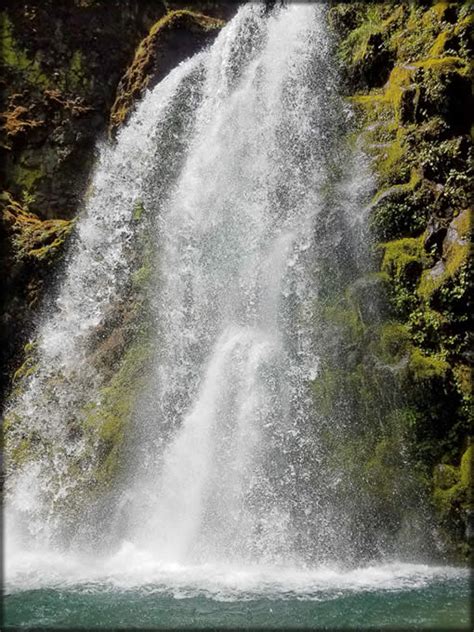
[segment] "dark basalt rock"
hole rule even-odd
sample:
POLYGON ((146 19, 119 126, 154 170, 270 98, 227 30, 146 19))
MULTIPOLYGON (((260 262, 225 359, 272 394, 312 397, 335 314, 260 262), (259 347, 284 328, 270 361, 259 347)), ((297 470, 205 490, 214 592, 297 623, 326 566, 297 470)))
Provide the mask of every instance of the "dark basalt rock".
POLYGON ((441 254, 443 245, 443 241, 447 232, 447 227, 445 221, 442 219, 432 216, 429 220, 427 227, 423 244, 426 251, 431 252, 435 248, 437 256, 441 254))

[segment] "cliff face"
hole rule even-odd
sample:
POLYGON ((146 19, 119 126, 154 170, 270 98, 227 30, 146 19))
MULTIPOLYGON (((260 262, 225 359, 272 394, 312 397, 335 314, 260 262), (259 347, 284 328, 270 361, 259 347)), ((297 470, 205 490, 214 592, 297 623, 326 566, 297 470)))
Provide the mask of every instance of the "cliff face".
MULTIPOLYGON (((472 420, 472 315, 467 291, 472 280, 470 191, 472 98, 468 63, 472 53, 472 20, 467 3, 412 4, 335 3, 329 12, 346 93, 355 108, 359 127, 356 134, 371 157, 378 182, 370 213, 378 273, 349 281, 342 303, 340 288, 327 288, 327 306, 319 316, 341 349, 336 363, 323 362, 321 374, 314 385, 315 406, 321 411, 346 410, 350 402, 352 428, 331 447, 336 466, 349 472, 353 484, 341 492, 348 503, 354 503, 360 529, 369 532, 375 515, 399 529, 405 502, 421 484, 459 558, 466 555, 473 509, 470 494, 472 454, 469 437, 472 420), (413 469, 407 477, 407 461, 413 469)), ((238 3, 202 1, 191 5, 153 0, 77 0, 18 2, 9 0, 2 15, 3 83, 1 144, 6 191, 1 195, 0 260, 2 267, 0 357, 0 390, 7 388, 16 368, 17 378, 34 369, 34 349, 27 346, 25 363, 21 349, 30 334, 42 300, 53 292, 55 275, 91 171, 97 140, 115 135, 145 88, 151 88, 177 63, 211 41, 225 20, 237 9, 238 3)), ((133 340, 135 314, 142 306, 147 267, 145 248, 128 302, 111 311, 99 334, 102 341, 93 360, 103 366, 108 391, 104 410, 90 410, 90 428, 103 428, 104 456, 101 477, 108 479, 133 400, 132 391, 147 355, 145 339, 133 340)))
POLYGON ((2 90, 0 142, 4 190, 1 199, 0 251, 2 267, 0 357, 0 392, 4 391, 20 358, 19 352, 30 331, 46 286, 50 288, 62 253, 62 246, 73 227, 71 220, 75 217, 93 166, 96 143, 121 124, 144 89, 151 87, 177 63, 211 41, 223 23, 236 9, 237 5, 207 1, 195 2, 189 10, 183 2, 164 2, 152 0, 76 0, 19 2, 8 0, 1 15, 2 39, 2 90))
POLYGON ((411 463, 428 491, 442 526, 457 543, 458 555, 467 554, 473 516, 471 490, 472 450, 469 435, 472 426, 472 310, 468 293, 472 278, 471 222, 472 216, 472 85, 469 62, 472 56, 472 8, 468 3, 335 3, 329 14, 338 42, 339 59, 346 92, 357 113, 363 146, 371 154, 378 185, 371 207, 371 230, 376 242, 380 281, 385 286, 390 307, 385 323, 377 334, 386 362, 391 365, 401 395, 396 409, 401 420, 399 431, 409 449, 411 463))

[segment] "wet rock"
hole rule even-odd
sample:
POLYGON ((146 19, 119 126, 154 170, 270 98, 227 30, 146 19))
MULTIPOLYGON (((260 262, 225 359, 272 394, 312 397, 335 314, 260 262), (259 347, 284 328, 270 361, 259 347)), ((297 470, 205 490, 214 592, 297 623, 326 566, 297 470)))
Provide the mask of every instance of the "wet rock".
POLYGON ((434 247, 437 255, 441 254, 442 250, 443 241, 447 233, 447 229, 445 220, 433 216, 429 219, 425 234, 425 236, 423 244, 426 251, 430 253, 434 247))
POLYGON ((465 537, 467 541, 474 541, 474 510, 469 509, 465 511, 465 537))
POLYGON ((187 10, 182 10, 169 13, 154 24, 147 35, 140 43, 136 50, 133 61, 120 81, 117 91, 117 95, 111 110, 109 131, 113 133, 127 119, 134 104, 146 88, 152 88, 174 67, 180 62, 195 53, 201 48, 210 43, 224 23, 224 21, 187 10))
POLYGON ((399 111, 400 120, 403 124, 416 122, 416 113, 418 105, 418 96, 419 94, 416 86, 411 86, 403 91, 400 98, 399 111))

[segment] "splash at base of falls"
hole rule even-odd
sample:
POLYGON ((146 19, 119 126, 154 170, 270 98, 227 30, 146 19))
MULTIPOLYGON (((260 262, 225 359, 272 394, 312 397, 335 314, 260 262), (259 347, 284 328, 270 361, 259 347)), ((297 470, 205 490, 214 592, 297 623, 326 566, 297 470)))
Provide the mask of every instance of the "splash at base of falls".
POLYGON ((225 565, 183 565, 153 560, 147 552, 138 550, 132 543, 124 543, 120 551, 108 559, 68 557, 53 552, 24 555, 10 561, 15 567, 15 574, 7 586, 4 613, 6 625, 95 629, 106 627, 182 629, 186 627, 255 628, 290 629, 295 626, 299 629, 366 629, 370 628, 469 629, 470 612, 469 597, 469 574, 467 569, 398 563, 349 570, 331 566, 312 569, 298 567, 257 565, 244 567, 225 565))
POLYGON ((467 579, 469 575, 468 569, 454 567, 396 562, 350 569, 335 564, 314 568, 286 565, 267 565, 259 563, 246 565, 212 564, 184 564, 173 562, 165 562, 159 557, 152 557, 147 549, 140 549, 132 542, 124 542, 116 553, 107 558, 72 554, 67 555, 53 551, 12 551, 7 561, 6 570, 8 581, 5 588, 7 593, 44 588, 65 589, 82 585, 127 589, 145 586, 154 587, 158 590, 182 591, 181 596, 192 596, 203 593, 212 598, 239 599, 248 594, 273 596, 296 595, 304 598, 340 590, 362 591, 369 590, 401 590, 426 586, 439 580, 467 579))

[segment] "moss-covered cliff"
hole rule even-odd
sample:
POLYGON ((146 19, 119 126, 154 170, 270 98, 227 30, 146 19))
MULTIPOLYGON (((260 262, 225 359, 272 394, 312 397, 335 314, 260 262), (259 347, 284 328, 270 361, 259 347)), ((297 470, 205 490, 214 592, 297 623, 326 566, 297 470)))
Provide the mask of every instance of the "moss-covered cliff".
MULTIPOLYGON (((345 92, 355 108, 359 125, 358 135, 371 158, 378 181, 370 212, 371 231, 375 240, 380 274, 388 295, 389 310, 372 344, 378 346, 395 379, 400 396, 393 409, 400 419, 399 431, 413 467, 427 490, 448 540, 457 542, 456 551, 461 557, 467 553, 472 531, 473 509, 471 491, 472 448, 472 306, 468 295, 472 279, 472 142, 471 131, 473 106, 471 69, 473 16, 470 4, 442 2, 420 3, 333 3, 329 16, 335 32, 345 92)), ((391 474, 381 460, 382 478, 391 474)))

